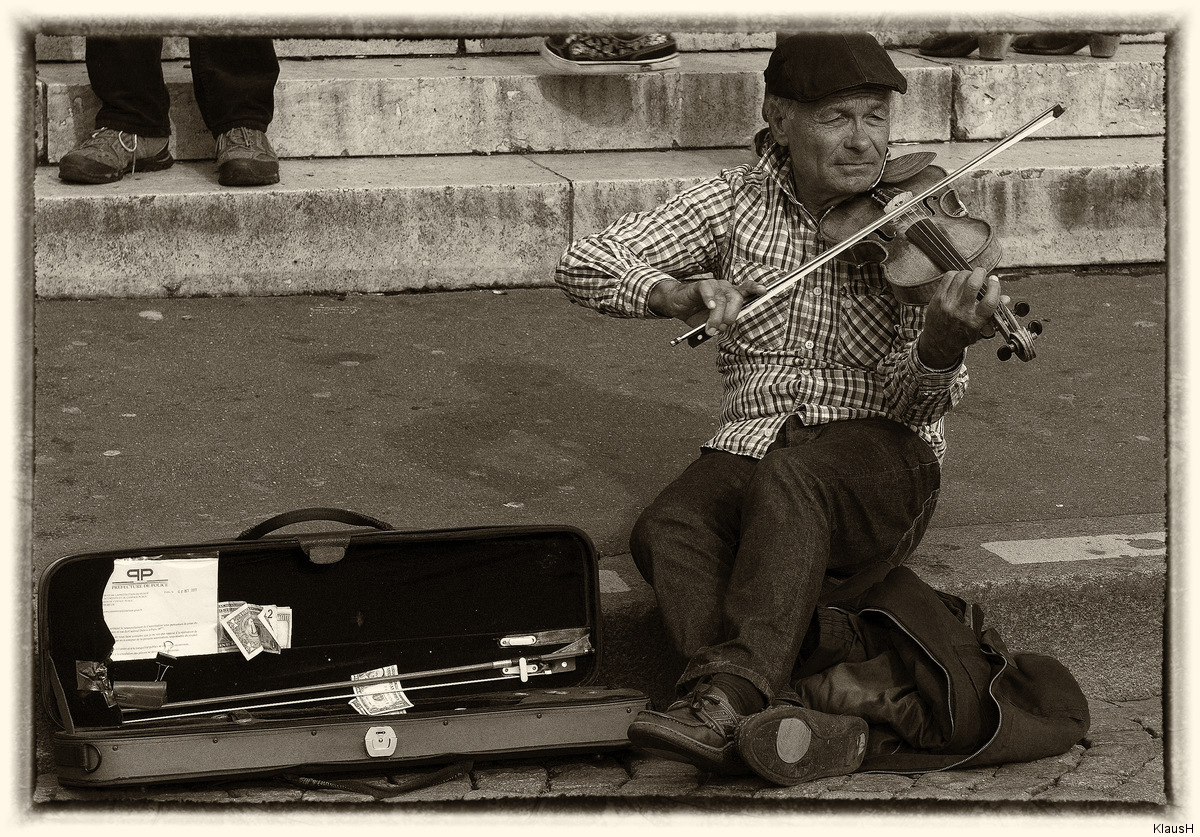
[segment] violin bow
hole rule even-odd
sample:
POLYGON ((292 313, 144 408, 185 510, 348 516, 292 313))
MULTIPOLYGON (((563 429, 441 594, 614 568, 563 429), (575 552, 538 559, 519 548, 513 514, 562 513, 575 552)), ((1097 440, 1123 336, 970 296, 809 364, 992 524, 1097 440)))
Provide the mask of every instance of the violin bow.
MULTIPOLYGON (((908 212, 927 198, 970 171, 976 168, 1061 116, 1066 109, 1060 104, 1056 104, 1032 119, 1009 136, 952 172, 944 178, 883 215, 875 221, 839 243, 796 270, 770 284, 764 293, 754 299, 739 311, 738 318, 750 313, 859 242, 869 234, 908 212)), ((671 340, 670 345, 674 346, 686 341, 692 348, 710 339, 703 323, 690 331, 671 340)))
MULTIPOLYGON (((223 711, 281 706, 335 699, 354 695, 338 695, 238 706, 224 706, 231 703, 259 701, 354 687, 362 687, 478 672, 502 671, 501 677, 472 678, 464 681, 405 686, 405 692, 517 678, 524 682, 531 676, 555 674, 575 670, 575 659, 595 652, 590 640, 586 635, 554 651, 537 655, 367 678, 342 680, 324 683, 239 694, 170 702, 151 708, 125 707, 133 711, 163 711, 218 706, 223 711)), ((122 724, 164 720, 208 714, 217 709, 123 720, 122 724)))

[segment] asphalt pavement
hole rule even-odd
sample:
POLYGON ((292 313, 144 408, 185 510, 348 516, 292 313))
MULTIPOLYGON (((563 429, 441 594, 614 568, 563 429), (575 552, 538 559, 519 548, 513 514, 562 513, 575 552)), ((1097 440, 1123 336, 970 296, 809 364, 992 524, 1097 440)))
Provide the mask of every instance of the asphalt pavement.
MULTIPOLYGON (((612 320, 571 305, 556 289, 330 297, 142 299, 37 302, 32 325, 30 577, 20 576, 25 590, 56 557, 83 552, 227 538, 281 511, 314 506, 348 507, 406 529, 550 522, 576 526, 589 533, 613 579, 627 587, 638 583, 625 568, 628 530, 640 509, 690 460, 717 424, 719 391, 711 347, 669 346, 679 323, 612 320)), ((970 352, 971 390, 951 419, 941 499, 921 567, 954 585, 957 542, 1164 532, 1167 512, 1166 281, 1161 269, 1097 269, 1012 275, 1005 289, 1045 325, 1033 362, 1000 362, 986 343, 970 352)), ((1027 765, 910 777, 859 774, 783 790, 750 780, 714 780, 688 768, 628 753, 478 765, 467 776, 387 801, 426 804, 428 811, 599 810, 653 814, 707 811, 795 814, 874 812, 881 805, 917 806, 919 811, 1064 814, 1097 824, 1170 822, 1184 786, 1171 781, 1173 718, 1161 679, 1161 633, 1150 630, 1131 654, 1150 655, 1147 673, 1121 683, 1128 660, 1085 661, 1094 720, 1090 737, 1064 756, 1027 765)), ((61 789, 54 780, 47 739, 50 727, 34 696, 31 795, 38 812, 104 808, 164 815, 208 807, 323 801, 333 810, 375 802, 369 795, 291 787, 279 781, 101 791, 61 789)), ((1092 563, 1130 590, 1127 611, 1162 629, 1163 554, 1149 560, 1122 553, 1092 563)))

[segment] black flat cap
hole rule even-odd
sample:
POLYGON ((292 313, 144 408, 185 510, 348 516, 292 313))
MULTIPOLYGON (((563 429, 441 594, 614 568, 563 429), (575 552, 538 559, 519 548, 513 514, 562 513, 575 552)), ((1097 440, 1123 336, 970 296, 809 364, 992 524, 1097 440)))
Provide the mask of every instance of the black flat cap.
POLYGON ((832 94, 863 85, 881 86, 903 94, 907 88, 906 79, 896 68, 887 52, 869 33, 800 33, 791 36, 779 43, 772 53, 764 75, 767 91, 774 95, 803 102, 813 102, 832 94))

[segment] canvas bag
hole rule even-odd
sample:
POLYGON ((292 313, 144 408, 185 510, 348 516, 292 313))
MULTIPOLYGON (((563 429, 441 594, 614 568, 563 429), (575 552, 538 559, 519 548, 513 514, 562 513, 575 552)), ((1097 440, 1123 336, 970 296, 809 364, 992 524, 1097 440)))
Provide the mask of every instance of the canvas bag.
POLYGON ((853 576, 822 598, 808 639, 813 652, 805 654, 792 679, 797 701, 822 712, 863 716, 870 726, 868 751, 860 770, 916 773, 963 767, 1030 761, 1063 753, 1086 736, 1090 723, 1087 700, 1071 672, 1048 654, 1010 652, 996 629, 985 625, 983 610, 957 597, 932 589, 909 568, 881 565, 853 576))

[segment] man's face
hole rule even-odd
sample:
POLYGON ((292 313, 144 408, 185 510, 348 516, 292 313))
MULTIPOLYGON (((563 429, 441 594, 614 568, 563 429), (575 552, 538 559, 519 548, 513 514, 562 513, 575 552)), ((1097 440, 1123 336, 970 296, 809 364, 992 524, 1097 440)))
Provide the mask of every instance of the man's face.
POLYGON ((771 121, 771 131, 776 141, 789 147, 794 185, 798 197, 808 210, 816 215, 846 198, 864 192, 875 183, 883 165, 890 136, 890 92, 876 88, 857 88, 810 103, 793 102, 789 113, 771 121))

